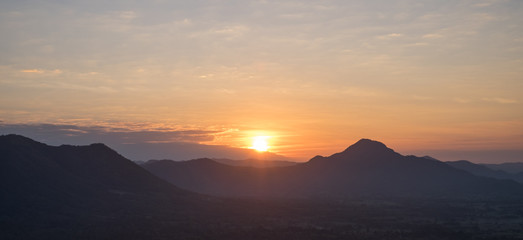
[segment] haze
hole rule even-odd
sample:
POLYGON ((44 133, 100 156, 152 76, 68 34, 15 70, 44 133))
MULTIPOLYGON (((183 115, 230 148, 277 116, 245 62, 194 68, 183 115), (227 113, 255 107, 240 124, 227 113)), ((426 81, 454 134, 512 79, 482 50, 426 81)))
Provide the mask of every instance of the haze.
POLYGON ((523 2, 518 0, 462 1, 158 1, 1 1, 0 9, 0 133, 27 133, 31 137, 53 143, 79 143, 100 142, 110 139, 119 144, 191 144, 195 146, 216 145, 229 148, 250 148, 254 136, 270 136, 269 151, 303 161, 317 154, 328 155, 341 150, 361 138, 377 139, 406 154, 428 154, 448 160, 467 159, 478 162, 523 161, 523 80, 523 2))

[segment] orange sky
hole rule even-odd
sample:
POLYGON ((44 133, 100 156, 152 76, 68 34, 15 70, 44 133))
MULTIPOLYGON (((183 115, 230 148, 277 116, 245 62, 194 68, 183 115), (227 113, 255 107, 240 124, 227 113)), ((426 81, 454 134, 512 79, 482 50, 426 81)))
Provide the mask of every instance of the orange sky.
POLYGON ((362 137, 382 141, 404 154, 425 150, 522 150, 523 140, 523 4, 520 0, 398 1, 372 0, 374 1, 288 1, 241 1, 230 4, 218 1, 178 2, 174 1, 138 2, 130 3, 126 1, 94 2, 88 6, 82 1, 12 1, 0 3, 0 55, 0 120, 5 124, 69 124, 81 126, 120 127, 126 129, 173 131, 191 130, 216 132, 197 139, 178 136, 173 141, 249 148, 253 135, 269 136, 270 151, 301 159, 307 159, 317 154, 326 155, 342 150, 362 137))

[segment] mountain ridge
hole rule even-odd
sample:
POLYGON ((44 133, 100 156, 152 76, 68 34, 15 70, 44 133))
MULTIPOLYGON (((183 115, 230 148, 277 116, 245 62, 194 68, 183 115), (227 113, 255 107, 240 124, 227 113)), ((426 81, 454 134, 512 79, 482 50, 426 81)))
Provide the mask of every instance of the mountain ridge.
MULTIPOLYGON (((235 167, 222 164, 204 158, 195 161, 177 162, 167 160, 153 161, 149 164, 165 171, 167 176, 173 176, 173 165, 179 176, 192 184, 197 180, 209 190, 234 186, 256 198, 234 198, 238 192, 231 191, 226 199, 186 191, 167 183, 103 144, 50 146, 21 136, 0 136, 0 232, 1 239, 382 239, 385 235, 395 236, 400 230, 408 235, 401 234, 402 239, 419 239, 419 233, 430 238, 447 238, 474 239, 474 236, 495 236, 512 231, 511 237, 519 233, 519 226, 514 226, 513 210, 504 210, 506 207, 520 206, 519 200, 503 202, 495 214, 506 216, 500 224, 498 217, 486 224, 499 224, 505 227, 492 233, 490 228, 470 234, 471 238, 463 238, 463 234, 456 235, 457 231, 478 225, 474 222, 464 226, 455 224, 469 222, 472 215, 480 221, 485 214, 491 214, 489 208, 478 212, 477 206, 484 206, 481 198, 473 198, 472 201, 481 201, 468 207, 471 200, 465 197, 465 207, 449 209, 449 204, 456 204, 455 199, 428 198, 427 200, 368 197, 363 199, 351 199, 351 192, 344 188, 355 186, 341 184, 335 189, 328 182, 317 184, 335 173, 343 183, 352 180, 349 176, 356 175, 345 163, 359 163, 353 159, 337 161, 328 158, 318 166, 328 163, 324 169, 305 163, 276 168, 235 167), (443 215, 443 224, 432 224, 430 229, 436 229, 435 233, 426 234, 427 225, 424 222, 440 222, 443 215), (263 199, 262 197, 272 196, 286 199, 263 199), (423 223, 419 223, 420 215, 423 215, 423 223), (216 180, 230 180, 222 182, 216 180)), ((380 161, 362 161, 371 164, 371 167, 381 166, 380 161)), ((416 157, 406 157, 403 161, 416 161, 416 157)), ((498 189, 499 182, 486 181, 498 189)), ((458 173, 468 174, 464 171, 455 169, 458 173)))
POLYGON ((279 167, 292 166, 298 164, 298 162, 285 161, 281 160, 271 160, 251 159, 237 160, 222 158, 198 158, 194 159, 179 161, 168 159, 162 159, 160 160, 156 159, 152 159, 147 161, 141 162, 136 163, 140 165, 151 164, 155 162, 162 161, 167 160, 165 161, 186 162, 193 161, 208 160, 223 164, 230 166, 245 167, 251 167, 264 168, 279 167))
POLYGON ((490 164, 479 164, 495 170, 501 170, 509 173, 516 174, 523 174, 523 162, 506 162, 508 163, 490 164))
POLYGON ((523 184, 523 172, 510 173, 499 169, 493 169, 485 165, 481 164, 476 164, 466 160, 460 160, 456 161, 450 161, 444 162, 456 168, 464 170, 478 176, 482 176, 499 179, 510 179, 523 184))
POLYGON ((239 168, 231 166, 222 166, 215 168, 201 168, 178 164, 167 167, 160 164, 154 164, 144 167, 153 173, 162 172, 159 176, 182 188, 214 195, 231 196, 305 197, 332 197, 369 196, 456 197, 500 195, 523 195, 523 186, 510 180, 497 180, 476 176, 462 170, 454 168, 442 162, 420 157, 402 155, 389 148, 384 144, 374 140, 362 139, 341 152, 333 154, 328 157, 316 156, 307 162, 281 168, 259 170, 252 168, 239 168), (198 178, 194 176, 205 176, 205 178, 198 178))
MULTIPOLYGON (((54 199, 58 196, 62 196, 63 203, 77 205, 97 203, 103 205, 102 199, 106 198, 112 201, 116 198, 115 192, 124 193, 128 192, 135 195, 160 194, 176 198, 182 196, 189 196, 193 193, 186 192, 151 174, 105 145, 99 143, 86 146, 74 146, 70 145, 50 146, 19 135, 2 135, 0 139, 0 152, 2 166, 0 180, 0 187, 9 198, 2 199, 3 202, 9 202, 13 208, 22 208, 25 202, 30 202, 34 199, 41 199, 45 202, 49 199, 54 199), (18 199, 21 204, 10 200, 11 199, 18 199), (94 195, 101 199, 93 199, 94 195)), ((51 206, 59 207, 57 204, 46 202, 51 206)))

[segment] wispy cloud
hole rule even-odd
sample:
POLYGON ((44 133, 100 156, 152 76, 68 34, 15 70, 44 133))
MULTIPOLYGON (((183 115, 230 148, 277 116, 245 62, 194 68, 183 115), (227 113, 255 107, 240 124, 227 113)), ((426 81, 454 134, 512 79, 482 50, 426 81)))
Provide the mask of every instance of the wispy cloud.
POLYGON ((503 98, 497 97, 473 98, 457 97, 452 99, 454 100, 452 101, 459 103, 476 103, 485 102, 501 104, 513 104, 518 103, 518 101, 514 99, 503 98))
POLYGON ((399 38, 404 36, 403 34, 399 33, 389 33, 391 34, 381 35, 377 37, 377 38, 381 40, 386 40, 399 38))
POLYGON ((431 34, 426 34, 421 37, 424 39, 436 39, 443 38, 443 35, 433 33, 431 34))
POLYGON ((518 102, 518 101, 514 99, 510 99, 504 98, 495 97, 493 98, 482 98, 483 101, 496 103, 503 104, 513 104, 518 102))
POLYGON ((459 103, 464 103, 462 104, 466 103, 470 103, 474 101, 473 100, 466 98, 454 98, 453 101, 459 103))
POLYGON ((127 20, 131 20, 136 18, 137 16, 137 14, 133 11, 119 11, 121 12, 116 12, 116 14, 119 18, 127 20))
POLYGON ((25 73, 42 74, 62 74, 63 72, 62 70, 58 69, 51 70, 37 69, 22 69, 24 70, 20 70, 20 72, 25 73))
POLYGON ((0 123, 0 130, 4 133, 13 133, 26 134, 35 136, 46 135, 48 137, 52 136, 56 138, 73 137, 90 141, 99 141, 106 140, 110 142, 143 143, 147 143, 160 142, 164 143, 169 142, 190 142, 194 143, 209 142, 213 141, 215 135, 228 130, 215 130, 193 129, 188 128, 182 129, 179 127, 171 128, 173 127, 147 126, 140 127, 134 126, 117 125, 97 126, 66 125, 58 124, 12 124, 0 123))
MULTIPOLYGON (((242 159, 257 157, 254 150, 214 144, 216 139, 227 138, 239 130, 235 129, 193 129, 180 127, 156 126, 152 125, 132 126, 86 126, 62 124, 8 124, 0 121, 0 134, 20 134, 51 145, 60 145, 64 144, 83 145, 99 142, 106 144, 125 156, 135 160, 163 159, 186 160, 195 158, 208 157, 242 159), (146 126, 149 129, 141 129, 146 126)), ((269 152, 266 158, 282 160, 286 158, 269 152)))
POLYGON ((382 96, 383 94, 378 93, 378 92, 367 89, 360 88, 354 87, 348 87, 340 90, 340 93, 346 95, 358 97, 373 97, 382 96))
POLYGON ((21 70, 20 72, 27 73, 36 73, 41 74, 46 72, 44 70, 36 69, 23 69, 25 70, 21 70))
POLYGON ((502 0, 486 0, 481 1, 476 2, 478 3, 473 4, 474 7, 482 8, 489 7, 499 2, 504 1, 502 0))
POLYGON ((213 31, 216 33, 220 34, 224 34, 236 36, 240 35, 248 31, 249 29, 250 28, 244 25, 235 25, 233 26, 227 26, 223 28, 215 30, 213 31))
POLYGON ((249 32, 250 30, 249 26, 243 24, 234 25, 216 26, 210 27, 210 29, 206 29, 193 32, 187 35, 192 39, 208 40, 210 38, 217 40, 223 39, 228 41, 233 40, 240 38, 249 32))
POLYGON ((412 95, 411 98, 415 100, 424 101, 433 100, 433 97, 427 96, 416 95, 412 95))

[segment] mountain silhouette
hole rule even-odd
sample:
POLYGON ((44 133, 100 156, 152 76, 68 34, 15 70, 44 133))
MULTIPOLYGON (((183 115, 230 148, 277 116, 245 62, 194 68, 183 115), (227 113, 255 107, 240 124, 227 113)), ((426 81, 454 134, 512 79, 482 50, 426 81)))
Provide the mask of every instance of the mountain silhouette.
POLYGON ((223 204, 215 204, 215 199, 182 190, 155 176, 103 144, 93 144, 86 146, 49 146, 18 135, 0 135, 0 224, 2 228, 0 235, 2 239, 85 239, 110 238, 145 239, 153 237, 162 226, 177 234, 191 231, 176 222, 204 222, 208 214, 218 211, 223 204), (185 230, 178 233, 179 227, 185 230))
POLYGON ((182 195, 188 193, 174 187, 149 173, 103 144, 92 144, 88 146, 76 146, 64 145, 57 147, 49 146, 18 135, 0 136, 0 156, 2 156, 2 171, 0 183, 3 190, 20 198, 32 198, 31 194, 39 194, 39 197, 64 195, 63 197, 80 200, 84 197, 91 195, 126 193, 134 194, 143 193, 154 193, 165 192, 182 195), (66 189, 67 195, 63 194, 66 189))
POLYGON ((217 162, 220 163, 232 166, 256 167, 261 168, 273 167, 277 167, 292 166, 297 164, 296 162, 281 160, 272 160, 254 159, 234 160, 230 159, 218 158, 219 159, 213 158, 212 160, 217 162))
POLYGON ((203 193, 225 196, 291 197, 326 197, 330 198, 371 196, 376 197, 444 197, 453 198, 479 197, 519 196, 523 193, 523 186, 511 180, 499 180, 476 176, 465 171, 454 168, 445 163, 421 157, 401 155, 380 142, 367 139, 362 139, 341 152, 327 157, 317 156, 305 163, 284 167, 260 169, 256 168, 227 166, 208 159, 182 162, 166 161, 147 162, 143 167, 153 173, 182 188, 203 193))
POLYGON ((220 196, 261 196, 269 194, 270 190, 268 187, 273 185, 283 176, 285 171, 279 169, 288 167, 265 168, 234 166, 223 164, 207 158, 185 161, 159 160, 151 160, 141 165, 152 173, 180 187, 185 189, 202 193, 220 196))
POLYGON ((174 186, 155 176, 103 144, 93 144, 86 146, 49 146, 18 135, 0 136, 0 239, 271 239, 378 239, 401 232, 412 232, 407 237, 401 234, 401 239, 419 239, 420 233, 429 238, 468 239, 458 232, 464 227, 454 224, 434 224, 429 229, 425 223, 419 223, 419 216, 427 214, 430 221, 446 221, 451 223, 469 221, 471 216, 491 216, 490 209, 502 209, 496 215, 509 217, 494 220, 496 225, 509 226, 493 233, 488 229, 470 236, 495 236, 499 233, 519 233, 518 226, 513 228, 515 209, 520 201, 521 185, 509 180, 502 181, 476 176, 438 161, 410 156, 402 156, 380 143, 368 140, 361 141, 342 152, 328 157, 318 156, 308 162, 284 167, 238 167, 225 165, 209 159, 199 159, 182 162, 164 160, 147 162, 142 166, 166 179, 170 179, 181 187, 229 197, 219 198, 190 192, 174 186), (476 212, 483 203, 468 207, 468 203, 483 198, 496 200, 487 203, 502 203, 476 212), (449 209, 448 204, 456 204, 455 198, 463 198, 461 210, 449 209), (231 196, 247 196, 280 199, 238 199, 231 196), (423 197, 416 202, 411 199, 375 198, 380 197, 423 197), (512 201, 503 202, 505 196, 512 197, 512 201), (365 196, 365 199, 349 199, 356 196, 365 196))
POLYGON ((479 165, 485 166, 492 169, 497 170, 501 170, 509 173, 523 175, 523 162, 506 162, 508 163, 492 164, 481 164, 479 165))
POLYGON ((332 159, 342 159, 355 158, 357 157, 365 159, 391 159, 401 157, 401 155, 397 153, 393 150, 389 148, 384 144, 380 142, 368 139, 362 139, 350 146, 345 150, 343 152, 334 154, 329 157, 332 159))
POLYGON ((523 183, 523 173, 509 173, 502 170, 498 170, 492 169, 484 165, 479 164, 475 164, 471 162, 464 160, 457 161, 451 161, 445 162, 453 167, 464 170, 468 172, 478 176, 482 176, 499 179, 511 179, 520 183, 523 183))

